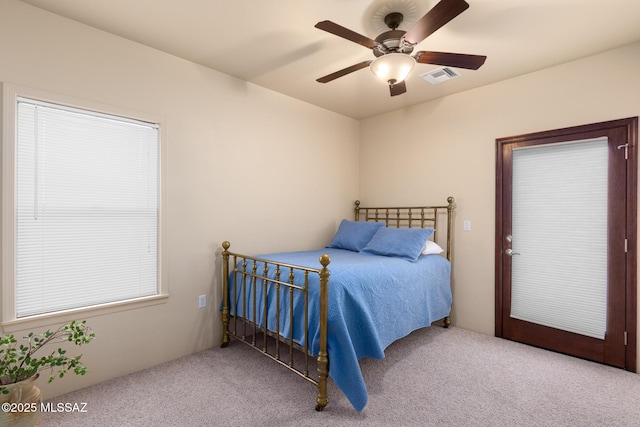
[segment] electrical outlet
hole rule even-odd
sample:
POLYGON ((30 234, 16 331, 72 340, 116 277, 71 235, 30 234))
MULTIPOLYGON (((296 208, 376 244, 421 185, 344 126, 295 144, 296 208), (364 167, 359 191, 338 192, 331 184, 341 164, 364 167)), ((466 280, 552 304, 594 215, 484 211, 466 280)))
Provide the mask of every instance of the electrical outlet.
POLYGON ((463 223, 463 230, 466 231, 471 231, 471 221, 469 220, 465 220, 463 223))
POLYGON ((200 295, 198 298, 198 306, 199 308, 203 308, 206 307, 206 295, 200 295))

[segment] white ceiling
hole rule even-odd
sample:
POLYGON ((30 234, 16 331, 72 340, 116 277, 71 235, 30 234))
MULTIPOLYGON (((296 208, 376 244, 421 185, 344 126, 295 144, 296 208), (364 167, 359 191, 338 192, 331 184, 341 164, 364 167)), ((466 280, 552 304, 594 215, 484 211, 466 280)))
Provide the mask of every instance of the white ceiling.
MULTIPOLYGON (((290 96, 357 119, 370 117, 555 65, 635 42, 640 40, 640 0, 468 0, 469 8, 419 44, 415 49, 486 55, 487 62, 477 71, 457 69, 463 76, 434 86, 421 79, 418 75, 438 67, 419 63, 407 82, 407 93, 391 98, 387 85, 377 80, 366 68, 325 84, 316 83, 317 78, 362 61, 373 59, 371 50, 313 27, 318 21, 329 20, 374 39, 384 29, 379 18, 387 11, 401 11, 413 16, 399 28, 406 29, 435 5, 439 0, 112 0, 21 0, 27 3, 290 96)), ((615 79, 615 69, 606 77, 615 79)))

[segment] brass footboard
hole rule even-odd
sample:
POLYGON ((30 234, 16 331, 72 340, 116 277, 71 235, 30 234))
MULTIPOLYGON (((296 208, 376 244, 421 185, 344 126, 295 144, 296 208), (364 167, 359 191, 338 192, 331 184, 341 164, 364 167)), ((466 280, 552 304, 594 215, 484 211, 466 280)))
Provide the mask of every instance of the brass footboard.
POLYGON ((226 347, 232 337, 248 345, 317 386, 316 410, 321 411, 328 404, 327 389, 328 366, 327 339, 328 295, 328 284, 330 272, 327 267, 331 261, 327 254, 320 256, 321 269, 316 269, 262 259, 229 252, 230 243, 226 240, 222 245, 223 249, 222 256, 223 292, 222 316, 223 330, 222 347, 226 347), (320 339, 317 359, 317 378, 313 378, 309 372, 309 358, 311 354, 308 325, 309 313, 308 284, 310 275, 318 275, 320 286, 319 317, 320 339), (303 299, 304 335, 303 346, 294 340, 294 324, 302 320, 294 318, 294 298, 296 291, 303 299), (275 328, 268 328, 268 290, 271 286, 275 287, 275 328), (280 331, 280 317, 289 316, 290 331, 280 331), (302 366, 298 366, 294 361, 294 349, 302 350, 302 366), (281 295, 284 291, 288 301, 288 310, 281 312, 281 295), (302 284, 293 283, 296 272, 304 278, 302 284), (281 350, 281 344, 286 346, 288 355, 284 358, 281 350), (262 298, 258 297, 257 286, 262 286, 262 298), (269 337, 273 338, 274 344, 269 348, 269 337), (262 309, 262 323, 257 312, 262 309), (247 300, 247 292, 251 293, 250 304, 247 300), (233 282, 230 287, 229 278, 233 274, 233 282), (238 304, 238 292, 242 297, 238 304))

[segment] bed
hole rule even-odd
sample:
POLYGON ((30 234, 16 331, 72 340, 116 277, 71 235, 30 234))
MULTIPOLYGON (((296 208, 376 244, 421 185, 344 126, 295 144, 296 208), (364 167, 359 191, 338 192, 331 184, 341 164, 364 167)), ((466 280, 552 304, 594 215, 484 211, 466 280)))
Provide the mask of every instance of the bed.
POLYGON ((247 344, 267 357, 292 371, 317 387, 316 410, 322 411, 328 403, 327 380, 329 375, 359 413, 369 400, 358 360, 365 357, 383 359, 386 346, 417 329, 427 327, 436 321, 442 321, 444 327, 450 326, 452 235, 454 197, 449 197, 446 204, 435 206, 403 207, 364 207, 356 200, 354 220, 343 219, 329 246, 318 250, 274 253, 254 256, 231 252, 228 240, 222 243, 223 300, 221 304, 223 330, 222 347, 226 347, 232 338, 247 344))

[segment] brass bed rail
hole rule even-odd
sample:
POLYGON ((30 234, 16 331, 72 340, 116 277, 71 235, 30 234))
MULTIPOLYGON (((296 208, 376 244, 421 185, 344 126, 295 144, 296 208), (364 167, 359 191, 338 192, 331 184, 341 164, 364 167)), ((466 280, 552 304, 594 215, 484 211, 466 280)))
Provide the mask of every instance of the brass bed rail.
POLYGON ((223 297, 222 315, 223 331, 222 347, 226 347, 232 337, 246 344, 315 385, 318 389, 315 409, 321 411, 328 403, 327 390, 328 364, 327 340, 328 296, 328 284, 330 273, 327 267, 331 260, 326 253, 319 258, 322 269, 310 268, 229 252, 230 243, 226 241, 222 243, 223 297), (309 358, 311 354, 308 323, 309 303, 308 293, 309 277, 312 274, 318 275, 320 288, 319 337, 319 349, 317 359, 317 379, 311 376, 309 370, 309 358), (302 293, 304 307, 303 312, 304 346, 294 341, 294 292, 302 293), (284 337, 280 329, 281 303, 281 292, 283 288, 288 296, 289 338, 284 337), (269 330, 267 296, 269 286, 275 286, 275 328, 269 330), (298 367, 294 361, 294 349, 301 350, 303 357, 303 367, 298 367), (262 304, 262 315, 264 326, 259 325, 257 314, 258 304, 262 304), (303 285, 293 283, 296 271, 303 276, 303 285), (281 344, 288 345, 288 358, 283 358, 281 352, 281 344), (247 307, 247 288, 251 289, 252 303, 247 307), (262 299, 258 302, 257 289, 260 284, 263 288, 262 299), (275 343, 271 350, 268 345, 268 337, 274 338, 275 343), (256 342, 257 334, 262 334, 262 343, 256 342), (230 273, 234 274, 230 291, 229 280, 230 273), (238 291, 242 296, 242 301, 238 304, 238 291), (268 276, 273 267, 273 277, 268 276), (236 315, 241 308, 242 316, 236 315), (262 264, 262 268, 258 269, 258 264, 262 264), (246 317, 250 312, 251 318, 246 317))

